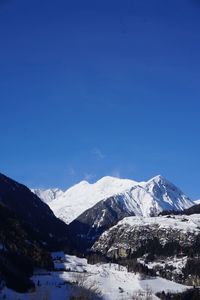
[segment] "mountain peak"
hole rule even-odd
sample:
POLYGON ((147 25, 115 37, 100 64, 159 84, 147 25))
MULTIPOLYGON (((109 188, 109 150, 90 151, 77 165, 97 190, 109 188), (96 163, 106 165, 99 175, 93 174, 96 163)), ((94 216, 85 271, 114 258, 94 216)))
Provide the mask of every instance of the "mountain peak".
POLYGON ((129 179, 125 179, 117 177, 111 176, 105 176, 101 178, 94 184, 99 185, 111 185, 109 184, 114 185, 128 184, 128 183, 132 184, 136 184, 138 182, 129 179))
POLYGON ((78 183, 74 185, 76 186, 77 185, 90 185, 90 184, 87 180, 83 180, 78 183))
POLYGON ((156 185, 154 184, 161 186, 169 185, 171 186, 175 186, 175 185, 163 176, 161 175, 157 175, 146 182, 147 185, 151 184, 156 185))
POLYGON ((166 178, 161 175, 156 175, 156 176, 150 179, 149 181, 157 181, 155 182, 164 181, 168 181, 166 178))
MULTIPOLYGON (((93 183, 89 183, 88 181, 84 180, 73 186, 61 194, 54 200, 48 203, 56 216, 60 218, 67 223, 69 223, 75 219, 85 211, 91 208, 101 200, 105 201, 113 196, 118 202, 123 203, 126 210, 137 215, 149 216, 150 215, 155 215, 164 210, 182 210, 193 205, 193 202, 178 188, 161 175, 158 175, 146 182, 137 182, 133 180, 114 177, 110 176, 106 176, 93 183)), ((41 194, 41 197, 46 203, 45 196, 41 194)))
POLYGON ((116 180, 120 180, 120 178, 112 176, 105 176, 101 178, 95 183, 99 182, 112 181, 116 180))

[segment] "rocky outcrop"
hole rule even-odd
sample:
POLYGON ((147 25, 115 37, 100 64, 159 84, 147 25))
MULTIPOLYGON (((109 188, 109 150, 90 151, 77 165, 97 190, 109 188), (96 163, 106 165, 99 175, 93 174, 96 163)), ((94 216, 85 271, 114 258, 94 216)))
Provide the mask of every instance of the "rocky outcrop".
POLYGON ((192 216, 170 216, 151 218, 144 218, 132 217, 126 218, 118 223, 118 224, 102 234, 92 247, 92 251, 98 252, 110 258, 115 258, 140 257, 146 253, 161 255, 173 255, 180 252, 185 252, 186 254, 191 251, 198 252, 200 244, 200 220, 197 214, 192 216))

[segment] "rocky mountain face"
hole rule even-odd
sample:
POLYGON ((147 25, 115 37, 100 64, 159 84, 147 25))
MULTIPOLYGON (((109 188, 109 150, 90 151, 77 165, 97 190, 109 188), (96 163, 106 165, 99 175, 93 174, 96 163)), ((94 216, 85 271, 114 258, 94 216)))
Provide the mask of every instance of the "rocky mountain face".
POLYGON ((195 214, 200 214, 200 204, 196 204, 198 205, 195 205, 189 208, 184 210, 185 211, 180 212, 180 214, 190 215, 195 214))
POLYGON ((162 255, 170 256, 180 253, 187 255, 191 252, 198 253, 200 244, 200 220, 199 215, 183 216, 168 216, 147 218, 135 217, 129 217, 124 219, 108 230, 103 233, 93 246, 92 250, 107 257, 117 259, 135 257, 140 257, 145 254, 162 255))
POLYGON ((171 215, 185 215, 200 214, 200 204, 196 204, 186 209, 179 211, 163 211, 159 214, 160 216, 171 215))
POLYGON ((68 225, 70 232, 72 232, 76 246, 79 250, 79 248, 83 251, 90 247, 99 236, 103 232, 117 223, 117 221, 123 219, 124 217, 134 215, 134 214, 129 211, 124 203, 122 195, 117 195, 101 201, 99 202, 93 207, 87 210, 83 213, 76 219, 68 225))
POLYGON ((55 217, 48 205, 41 201, 39 197, 33 193, 25 186, 9 178, 2 174, 0 174, 0 204, 10 210, 13 211, 20 220, 26 223, 37 233, 39 238, 45 243, 52 245, 57 241, 64 239, 66 239, 67 233, 67 227, 62 221, 55 217))

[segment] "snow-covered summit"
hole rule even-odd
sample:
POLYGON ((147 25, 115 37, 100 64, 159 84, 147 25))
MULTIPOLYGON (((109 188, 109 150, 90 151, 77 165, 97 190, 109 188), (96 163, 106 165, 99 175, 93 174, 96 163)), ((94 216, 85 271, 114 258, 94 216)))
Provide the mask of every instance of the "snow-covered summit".
MULTIPOLYGON (((142 188, 143 187, 147 193, 149 201, 146 200, 146 208, 147 206, 147 202, 151 201, 150 202, 149 204, 152 210, 153 207, 154 208, 158 211, 160 212, 164 210, 173 210, 177 211, 186 209, 194 205, 193 201, 187 196, 177 187, 167 179, 160 175, 154 177, 148 181, 141 184, 142 188)), ((148 213, 144 215, 146 216, 150 215, 148 213)), ((142 201, 143 203, 144 205, 144 201, 142 201)))
POLYGON ((194 204, 198 205, 199 203, 200 205, 200 199, 196 200, 194 200, 194 204))
POLYGON ((167 183, 165 182, 167 182, 171 184, 166 178, 161 175, 158 175, 150 179, 146 182, 145 183, 147 184, 151 184, 153 182, 157 184, 167 183))
POLYGON ((92 184, 86 181, 82 181, 66 190, 65 192, 58 190, 58 195, 54 197, 49 197, 52 195, 51 190, 43 191, 40 192, 40 197, 43 201, 47 202, 57 217, 58 217, 67 223, 69 223, 75 219, 81 214, 88 209, 91 208, 101 201, 113 197, 117 200, 119 195, 121 200, 119 201, 124 201, 124 205, 131 214, 139 216, 148 216, 155 215, 164 210, 182 210, 190 207, 195 204, 178 188, 160 175, 159 175, 146 182, 138 182, 128 179, 122 179, 108 176, 104 177, 92 184))
POLYGON ((66 191, 59 197, 50 203, 50 208, 54 211, 55 215, 63 220, 67 223, 69 223, 79 216, 82 213, 86 210, 90 208, 100 201, 104 199, 108 198, 114 195, 124 192, 128 190, 137 184, 135 181, 125 179, 121 179, 107 176, 102 178, 96 182, 92 184, 86 181, 82 181, 79 183, 73 186, 66 191))

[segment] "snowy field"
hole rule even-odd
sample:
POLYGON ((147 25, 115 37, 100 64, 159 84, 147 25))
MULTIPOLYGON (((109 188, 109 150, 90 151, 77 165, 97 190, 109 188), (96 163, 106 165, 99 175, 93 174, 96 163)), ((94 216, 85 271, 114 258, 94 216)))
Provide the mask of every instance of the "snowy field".
POLYGON ((128 273, 125 267, 120 266, 116 264, 104 264, 88 265, 86 259, 82 259, 75 256, 65 255, 61 252, 57 252, 52 254, 54 261, 56 271, 48 273, 35 274, 32 279, 36 284, 36 291, 33 293, 19 294, 6 289, 1 293, 1 299, 14 300, 63 300, 68 300, 73 295, 77 293, 77 285, 80 287, 84 287, 99 293, 99 299, 110 300, 127 300, 132 299, 133 295, 140 295, 140 299, 145 299, 146 292, 152 292, 152 299, 158 299, 155 295, 156 292, 164 291, 179 292, 184 291, 187 287, 158 277, 154 278, 150 277, 142 280, 140 274, 128 273))
MULTIPOLYGON (((175 215, 171 216, 167 215, 166 216, 148 217, 141 217, 135 216, 131 217, 127 217, 120 221, 115 226, 115 227, 120 226, 126 225, 130 226, 134 228, 138 226, 156 226, 159 228, 168 229, 170 228, 179 230, 186 233, 189 232, 198 234, 200 230, 200 221, 199 214, 194 214, 192 215, 175 215)), ((114 228, 114 225, 111 229, 114 228)))

